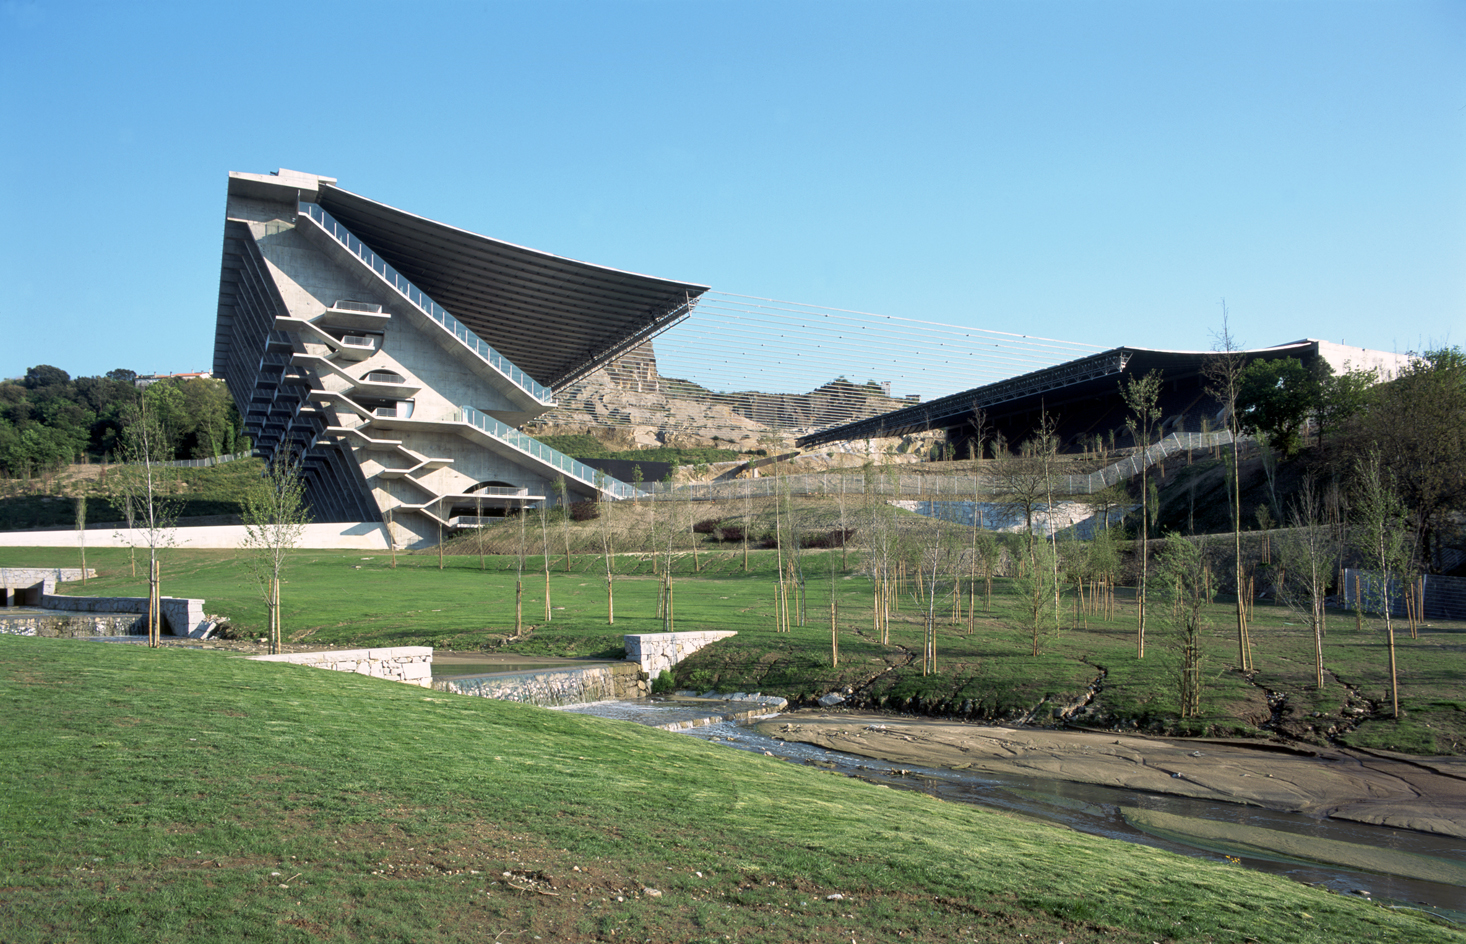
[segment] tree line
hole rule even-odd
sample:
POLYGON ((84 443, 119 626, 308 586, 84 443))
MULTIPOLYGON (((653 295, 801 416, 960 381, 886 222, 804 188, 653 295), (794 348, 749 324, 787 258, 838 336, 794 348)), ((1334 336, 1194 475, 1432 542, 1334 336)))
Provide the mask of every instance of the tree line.
POLYGON ((222 381, 205 378, 163 378, 139 389, 135 371, 116 369, 104 375, 72 378, 66 371, 48 364, 29 367, 23 378, 0 381, 0 475, 11 478, 29 478, 47 473, 69 463, 115 459, 123 449, 122 435, 130 416, 145 399, 149 414, 155 418, 161 437, 158 453, 181 459, 209 458, 249 449, 237 411, 222 381))
POLYGON ((1250 362, 1241 370, 1237 392, 1237 413, 1242 430, 1257 435, 1264 446, 1278 456, 1293 457, 1301 451, 1311 421, 1319 451, 1315 467, 1332 483, 1358 486, 1360 463, 1377 463, 1381 484, 1399 495, 1408 528, 1408 552, 1416 568, 1437 573, 1441 567, 1443 542, 1452 537, 1457 516, 1466 511, 1466 352, 1459 346, 1443 346, 1412 357, 1395 378, 1383 382, 1374 370, 1352 369, 1337 375, 1321 359, 1308 369, 1295 359, 1250 362))

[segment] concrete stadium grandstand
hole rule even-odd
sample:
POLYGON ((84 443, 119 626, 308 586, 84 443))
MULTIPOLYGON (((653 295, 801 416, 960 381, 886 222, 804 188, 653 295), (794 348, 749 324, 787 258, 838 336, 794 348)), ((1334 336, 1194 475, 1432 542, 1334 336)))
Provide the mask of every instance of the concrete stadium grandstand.
MULTIPOLYGON (((997 437, 1015 448, 1029 438, 1044 413, 1056 422, 1061 451, 1080 452, 1090 448, 1098 435, 1120 447, 1133 446, 1124 422, 1129 414, 1119 388, 1128 379, 1159 371, 1163 380, 1160 435, 1223 429, 1225 419, 1222 404, 1208 394, 1204 367, 1220 355, 1215 352, 1171 351, 1123 346, 867 419, 832 427, 800 438, 801 448, 844 441, 944 430, 956 456, 966 458, 972 449, 977 411, 983 412, 988 442, 997 437)), ((1408 356, 1307 339, 1286 344, 1237 352, 1247 360, 1293 358, 1308 366, 1321 359, 1338 372, 1353 369, 1377 369, 1382 380, 1394 377, 1408 356)))
POLYGON ((569 499, 630 496, 633 489, 525 435, 519 428, 556 406, 555 393, 683 319, 707 287, 606 268, 503 242, 405 212, 337 187, 336 179, 282 169, 274 174, 229 174, 213 373, 226 382, 258 451, 267 460, 283 453, 300 466, 315 521, 392 523, 393 538, 401 547, 435 543, 442 532, 480 525, 483 517, 554 498, 562 479, 569 499))

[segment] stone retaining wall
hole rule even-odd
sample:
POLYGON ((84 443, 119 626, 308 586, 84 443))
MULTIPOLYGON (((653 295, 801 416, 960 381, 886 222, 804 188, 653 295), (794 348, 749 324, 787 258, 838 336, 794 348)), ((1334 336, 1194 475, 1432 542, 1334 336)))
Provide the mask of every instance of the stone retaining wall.
MULTIPOLYGON (((44 609, 67 613, 103 615, 130 616, 129 630, 108 635, 146 634, 145 620, 148 609, 148 598, 118 597, 87 597, 47 594, 41 595, 38 605, 44 609)), ((206 619, 203 611, 204 599, 163 597, 161 605, 164 632, 180 637, 205 638, 213 628, 213 622, 206 619)))
POLYGON ((546 668, 516 673, 466 677, 435 682, 432 686, 439 691, 554 707, 600 701, 643 698, 648 695, 648 678, 635 663, 624 662, 581 667, 546 668))
POLYGON ((29 613, 23 615, 6 613, 0 609, 0 634, 50 638, 79 638, 142 635, 142 619, 131 615, 112 616, 97 615, 29 613))
POLYGON ((641 669, 654 679, 664 670, 668 670, 696 651, 718 640, 735 635, 736 631, 707 631, 703 632, 668 633, 624 635, 626 658, 630 661, 639 663, 641 669))
POLYGON ((410 646, 404 647, 328 651, 273 655, 253 656, 248 658, 257 661, 282 662, 310 667, 348 672, 405 683, 426 688, 432 687, 432 663, 433 649, 429 647, 410 646))

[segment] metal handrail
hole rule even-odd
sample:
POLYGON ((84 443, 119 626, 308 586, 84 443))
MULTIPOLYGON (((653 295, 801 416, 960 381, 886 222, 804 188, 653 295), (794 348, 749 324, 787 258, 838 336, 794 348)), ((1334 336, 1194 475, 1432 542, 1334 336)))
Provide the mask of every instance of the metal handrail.
POLYGON ((353 254, 417 308, 447 330, 465 346, 498 372, 540 403, 551 406, 555 405, 553 393, 480 338, 377 255, 319 205, 301 201, 298 208, 326 233, 353 254))
MULTIPOLYGON (((869 486, 873 494, 884 498, 928 500, 945 498, 952 494, 952 486, 939 475, 907 474, 876 471, 868 479, 865 471, 766 475, 760 478, 686 483, 653 482, 642 485, 644 495, 654 500, 707 500, 740 498, 744 495, 770 497, 778 494, 832 496, 844 489, 848 495, 859 495, 869 486)), ((1055 495, 1068 497, 1096 493, 1109 486, 1139 474, 1141 470, 1186 449, 1205 449, 1232 443, 1232 433, 1226 430, 1206 433, 1173 433, 1144 450, 1087 475, 1057 475, 1053 479, 1055 495)), ((976 485, 987 496, 998 490, 989 472, 983 472, 964 474, 963 479, 969 481, 972 474, 984 479, 976 485)), ((1250 437, 1243 435, 1238 442, 1247 441, 1250 437)))
POLYGON ((524 453, 549 464, 564 474, 615 498, 624 499, 637 497, 641 494, 635 488, 583 463, 573 459, 545 444, 469 406, 462 406, 449 418, 451 422, 465 422, 524 453))

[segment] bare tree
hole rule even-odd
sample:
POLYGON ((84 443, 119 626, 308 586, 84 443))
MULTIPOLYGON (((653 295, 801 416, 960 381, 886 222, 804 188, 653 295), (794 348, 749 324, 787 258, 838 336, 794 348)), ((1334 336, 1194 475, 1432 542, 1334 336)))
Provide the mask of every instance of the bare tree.
POLYGON ((1408 560, 1409 531, 1406 510, 1378 453, 1356 460, 1353 539, 1355 547, 1376 571, 1366 591, 1360 594, 1361 601, 1382 619, 1388 645, 1388 656, 1394 718, 1399 718, 1399 689, 1391 610, 1391 580, 1396 579, 1408 560))
POLYGON ((480 561, 480 568, 483 572, 486 568, 482 499, 481 492, 475 499, 476 525, 475 529, 476 545, 480 561))
POLYGON ((87 499, 85 495, 80 495, 75 498, 76 526, 78 533, 78 543, 80 554, 80 562, 83 587, 86 586, 87 578, 86 555, 86 517, 87 499))
POLYGON ((570 526, 570 504, 566 482, 563 475, 558 477, 554 483, 554 487, 557 498, 557 504, 561 513, 562 528, 565 550, 565 570, 568 574, 571 569, 570 526))
POLYGON ((1044 540, 1032 544, 1028 553, 1030 565, 1025 575, 1017 578, 1016 583, 1023 606, 1023 626, 1032 633, 1032 656, 1039 656, 1042 651, 1042 634, 1048 622, 1049 611, 1054 605, 1052 556, 1056 553, 1050 543, 1044 540))
POLYGON ((282 636, 281 602, 281 577, 289 551, 299 544, 310 518, 298 469, 283 450, 278 450, 266 468, 261 483, 245 497, 243 514, 245 537, 242 546, 247 551, 246 566, 260 588, 267 607, 269 649, 272 654, 279 653, 282 636))
POLYGON ((1311 479, 1305 479, 1289 511, 1289 529, 1283 533, 1278 555, 1282 573, 1278 588, 1280 599, 1310 625, 1314 639, 1316 689, 1321 690, 1325 685, 1322 643, 1325 631, 1325 602, 1327 583, 1340 556, 1334 539, 1336 531, 1325 523, 1322 498, 1311 479))
POLYGON ((1206 607, 1211 597, 1210 583, 1206 571, 1205 545, 1180 538, 1172 538, 1160 553, 1157 576, 1161 585, 1161 599, 1170 605, 1164 609, 1174 633, 1175 645, 1180 657, 1176 675, 1181 718, 1186 719, 1199 717, 1201 713, 1202 669, 1203 660, 1202 635, 1207 627, 1206 607))
POLYGON ((606 579, 608 624, 614 625, 614 563, 613 534, 609 511, 602 486, 604 482, 604 473, 597 470, 595 474, 595 482, 597 491, 596 498, 599 505, 600 536, 602 545, 606 579))
POLYGON ((515 603, 516 611, 516 621, 515 636, 522 636, 523 616, 523 578, 526 556, 526 543, 525 500, 521 498, 517 509, 518 529, 518 537, 516 563, 515 603))
POLYGON ((1250 640, 1244 597, 1243 561, 1240 538, 1240 438, 1242 427, 1238 404, 1241 387, 1241 377, 1246 365, 1246 358, 1230 329, 1227 307, 1222 301, 1222 327, 1215 335, 1214 351, 1216 356, 1206 359, 1203 369, 1207 392, 1222 405, 1224 423, 1231 434, 1230 480, 1231 487, 1229 495, 1234 525, 1234 573, 1236 585, 1236 618, 1238 633, 1238 666, 1243 673, 1253 670, 1250 640))
POLYGON ((135 509, 137 527, 130 532, 133 537, 139 531, 149 550, 149 599, 147 625, 149 646, 159 646, 161 632, 159 551, 175 542, 175 525, 182 503, 176 496, 176 475, 173 467, 168 464, 172 457, 170 441, 147 396, 143 394, 128 411, 122 434, 122 450, 127 462, 115 477, 116 488, 125 495, 124 501, 135 509))
POLYGON ((1154 370, 1143 377, 1132 377, 1127 384, 1121 384, 1121 394, 1131 415, 1126 424, 1134 440, 1141 472, 1142 511, 1140 531, 1141 540, 1140 571, 1137 593, 1137 656, 1143 658, 1145 654, 1146 591, 1149 568, 1148 535, 1150 524, 1150 501, 1148 471, 1148 452, 1156 424, 1160 418, 1159 397, 1161 390, 1162 376, 1160 371, 1154 370))
POLYGON ((543 500, 538 503, 538 516, 542 534, 543 563, 544 579, 544 619, 547 623, 552 621, 550 574, 550 551, 548 533, 548 515, 547 502, 543 500))

